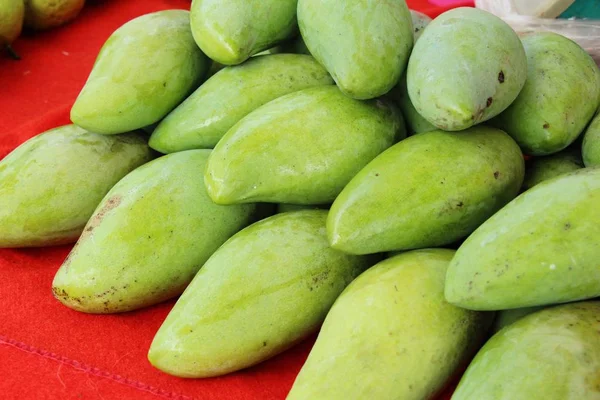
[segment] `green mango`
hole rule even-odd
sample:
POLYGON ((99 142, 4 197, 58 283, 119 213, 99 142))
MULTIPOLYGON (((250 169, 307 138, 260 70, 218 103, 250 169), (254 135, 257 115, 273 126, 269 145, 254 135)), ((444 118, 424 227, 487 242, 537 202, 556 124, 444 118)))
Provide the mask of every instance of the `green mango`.
POLYGON ((582 159, 581 152, 579 147, 570 147, 562 151, 548 156, 534 157, 526 163, 526 169, 525 178, 522 189, 527 190, 543 181, 580 169, 584 167, 582 159))
POLYGON ((468 235, 493 214, 516 196, 522 184, 524 173, 524 161, 518 146, 506 133, 490 127, 478 126, 459 133, 434 131, 412 136, 386 150, 358 173, 343 190, 333 203, 327 223, 329 241, 333 248, 354 254, 365 254, 378 252, 444 246, 468 235))
POLYGON ((276 44, 297 35, 297 25, 296 12, 297 0, 263 0, 259 1, 237 0, 193 0, 191 7, 191 25, 194 38, 197 44, 212 60, 225 65, 234 65, 242 63, 251 56, 269 48, 276 44))
POLYGON ((55 276, 52 288, 55 297, 67 307, 87 313, 111 313, 128 311, 155 304, 181 294, 203 264, 222 243, 250 222, 255 205, 227 206, 216 205, 208 197, 200 175, 210 154, 210 150, 191 150, 159 158, 133 171, 115 185, 102 201, 87 224, 83 234, 55 276))
POLYGON ((550 32, 540 32, 526 35, 522 39, 527 56, 528 67, 527 80, 523 89, 513 104, 495 119, 491 123, 510 134, 519 144, 525 153, 533 155, 546 155, 555 153, 567 147, 583 132, 598 108, 600 97, 600 71, 591 56, 576 43, 558 34, 550 32))
POLYGON ((446 270, 454 252, 446 249, 427 249, 408 252, 383 261, 363 273, 346 288, 336 301, 326 318, 317 340, 288 395, 286 400, 305 400, 387 399, 418 400, 434 398, 478 349, 494 315, 461 309, 445 302, 443 293, 446 270))
POLYGON ((209 259, 180 298, 160 328, 151 345, 148 357, 153 366, 165 372, 179 377, 206 377, 222 375, 254 365, 288 349, 318 329, 335 299, 350 282, 371 264, 371 258, 351 256, 328 247, 325 231, 326 210, 306 210, 280 214, 253 224, 232 237, 209 259))
POLYGON ((420 12, 414 10, 410 10, 412 22, 413 30, 413 34, 415 43, 419 38, 425 28, 432 20, 430 17, 420 12))
POLYGON ((396 141, 405 136, 404 125, 401 115, 394 107, 382 100, 365 102, 352 99, 346 96, 335 86, 319 86, 296 92, 279 98, 257 109, 244 118, 225 134, 212 153, 205 174, 205 184, 212 199, 219 204, 229 204, 257 201, 313 205, 331 203, 344 187, 361 168, 396 141))
POLYGON ((371 99, 387 93, 398 81, 406 67, 413 44, 413 31, 411 15, 404 0, 389 1, 357 0, 341 5, 338 0, 298 0, 298 22, 303 39, 310 53, 328 70, 339 87, 348 96, 358 99, 371 99))
POLYGON ((286 212, 303 210, 318 209, 325 209, 329 207, 326 205, 313 205, 291 204, 281 203, 277 205, 277 213, 282 213, 286 212))
POLYGON ((582 151, 583 161, 586 167, 596 167, 600 166, 600 112, 593 120, 587 129, 583 138, 582 151))
POLYGON ((209 79, 187 99, 167 116, 159 125, 150 139, 150 146, 160 152, 167 153, 196 148, 213 148, 227 131, 241 119, 255 109, 281 96, 306 88, 323 85, 332 85, 333 81, 325 69, 310 56, 291 54, 279 54, 275 55, 255 57, 241 65, 224 68, 209 79))
POLYGON ((545 308, 544 306, 539 306, 537 307, 530 307, 520 308, 505 310, 500 311, 496 313, 496 317, 492 326, 492 332, 496 333, 505 327, 510 325, 524 317, 545 308))
POLYGON ((182 10, 165 10, 141 16, 128 22, 115 31, 102 47, 87 81, 71 109, 71 120, 76 124, 93 132, 105 134, 112 134, 125 132, 150 125, 160 120, 182 101, 200 84, 210 65, 208 58, 197 47, 192 37, 189 24, 189 12, 182 10))
POLYGON ((600 296, 600 246, 595 242, 600 235, 600 169, 585 168, 542 182, 519 196, 480 226, 460 247, 449 268, 446 286, 446 297, 449 302, 465 308, 480 310, 500 310, 544 305, 568 302, 600 296))
POLYGON ((25 8, 25 4, 24 0, 0 0, 0 49, 9 48, 10 45, 21 33, 23 25, 25 8))
POLYGON ((440 129, 451 131, 459 131, 490 119, 505 110, 515 99, 524 85, 527 75, 527 61, 523 46, 517 35, 512 28, 499 18, 483 10, 467 7, 463 7, 448 11, 439 16, 429 24, 415 45, 408 64, 407 76, 408 92, 416 110, 428 121, 440 129))
POLYGON ((0 247, 37 247, 73 243, 83 231, 84 226, 106 193, 124 176, 137 167, 151 160, 155 156, 140 133, 132 133, 108 137, 88 132, 74 125, 66 125, 45 132, 30 139, 18 147, 0 161, 0 247))
POLYGON ((571 304, 554 307, 534 313, 518 321, 494 335, 479 352, 465 372, 451 400, 531 400, 535 399, 554 400, 600 400, 600 310, 600 302, 594 301, 571 304))
MULTIPOLYGON (((417 112, 413 104, 408 93, 407 80, 407 71, 404 72, 397 85, 390 91, 389 95, 399 106, 406 121, 407 129, 409 135, 436 130, 438 129, 417 112)), ((425 15, 415 11, 411 10, 412 19, 414 31, 414 39, 416 43, 424 29, 432 20, 425 15)))

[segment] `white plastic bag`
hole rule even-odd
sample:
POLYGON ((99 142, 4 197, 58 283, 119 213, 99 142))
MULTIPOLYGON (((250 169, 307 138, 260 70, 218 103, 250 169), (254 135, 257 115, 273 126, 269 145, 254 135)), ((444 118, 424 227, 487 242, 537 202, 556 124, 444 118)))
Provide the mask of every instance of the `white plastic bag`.
POLYGON ((550 31, 560 34, 573 40, 590 53, 598 65, 600 65, 600 20, 578 19, 553 19, 564 11, 574 1, 570 0, 557 1, 553 0, 475 0, 476 7, 490 12, 500 17, 513 27, 517 33, 522 33, 542 31, 550 31), (525 13, 530 15, 521 15, 525 13))

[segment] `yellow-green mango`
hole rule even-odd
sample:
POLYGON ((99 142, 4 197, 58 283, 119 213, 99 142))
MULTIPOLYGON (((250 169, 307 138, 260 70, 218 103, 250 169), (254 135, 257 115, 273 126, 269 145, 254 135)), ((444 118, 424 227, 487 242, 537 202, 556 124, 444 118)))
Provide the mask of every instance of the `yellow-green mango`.
POLYGON ((526 163, 526 170, 525 177, 522 189, 527 190, 543 181, 556 177, 560 175, 580 169, 584 167, 581 154, 580 147, 573 146, 554 154, 546 156, 534 157, 526 163))
POLYGON ((130 133, 110 137, 88 132, 74 125, 65 125, 45 132, 34 137, 22 144, 0 161, 0 247, 33 247, 65 244, 75 242, 95 209, 109 190, 126 174, 155 157, 141 133, 130 133))
POLYGON ((326 318, 317 340, 288 395, 286 400, 347 400, 351 399, 404 400, 433 399, 478 349, 492 320, 492 314, 474 312, 449 305, 444 298, 444 282, 446 270, 454 252, 446 249, 424 249, 405 253, 383 261, 363 273, 350 284, 337 299, 326 318))
POLYGON ((523 46, 517 35, 510 26, 499 18, 485 11, 476 8, 464 7, 448 11, 439 16, 429 24, 415 45, 408 64, 407 76, 408 92, 416 110, 428 121, 440 129, 451 131, 459 131, 490 119, 505 110, 515 99, 524 85, 527 75, 527 61, 523 46))
POLYGON ((510 134, 519 144, 525 153, 533 155, 546 155, 555 153, 567 147, 583 132, 598 108, 600 97, 600 71, 591 56, 574 41, 552 32, 539 32, 523 36, 522 41, 527 55, 528 71, 525 86, 513 104, 495 119, 492 123, 510 134))
POLYGON ((208 70, 210 63, 194 42, 189 25, 189 12, 184 10, 165 10, 141 16, 128 22, 116 30, 104 44, 96 60, 89 77, 71 109, 71 120, 76 124, 93 132, 105 134, 121 133, 147 126, 159 121, 189 95, 198 86, 208 70))
POLYGON ((207 195, 201 176, 211 150, 191 150, 159 158, 133 171, 120 181, 104 198, 87 224, 83 234, 55 276, 52 287, 55 297, 67 307, 87 313, 112 313, 132 310, 158 303, 181 294, 197 272, 217 248, 235 233, 249 223, 255 205, 220 206, 213 203, 207 195))
POLYGON ((466 371, 453 395, 451 400, 532 400, 536 399, 553 400, 600 400, 600 301, 590 301, 559 306, 540 311, 523 318, 497 333, 490 339, 478 353, 466 371))
POLYGON ((177 302, 154 338, 148 356, 152 365, 165 372, 179 377, 206 377, 222 375, 254 365, 284 351, 317 330, 337 297, 350 282, 371 264, 372 258, 352 256, 332 249, 328 246, 325 231, 326 210, 306 210, 279 214, 253 224, 232 237, 209 259, 177 302))
MULTIPOLYGON (((406 71, 405 70, 397 85, 390 91, 389 95, 399 106, 405 119, 408 132, 409 135, 436 130, 438 129, 419 114, 412 103, 408 92, 406 71)), ((411 10, 412 19, 414 31, 414 40, 417 41, 426 26, 431 22, 431 18, 418 12, 411 10)))
POLYGON ((262 0, 258 1, 238 0, 193 0, 191 7, 191 25, 194 38, 197 44, 212 60, 225 65, 234 65, 242 63, 251 56, 269 48, 278 43, 295 36, 298 30, 297 25, 296 12, 297 0, 262 0))
POLYGON ((412 136, 393 146, 374 159, 353 178, 334 201, 327 221, 328 235, 332 247, 353 254, 363 254, 441 246, 449 244, 468 235, 493 214, 516 196, 522 184, 524 173, 524 161, 518 146, 506 133, 493 128, 478 126, 461 132, 432 131, 412 136))
POLYGON ((505 327, 510 325, 524 317, 545 308, 544 306, 538 306, 536 307, 530 307, 520 308, 505 310, 500 311, 496 313, 496 317, 492 326, 492 332, 496 333, 505 327))
POLYGON ((281 96, 309 87, 333 84, 333 80, 324 68, 308 55, 285 54, 254 57, 241 65, 224 68, 209 79, 160 123, 150 139, 150 146, 163 153, 167 153, 196 148, 213 148, 227 131, 241 119, 255 109, 281 96))
POLYGON ((328 208, 328 206, 326 205, 313 205, 291 204, 281 203, 277 205, 277 213, 282 213, 286 212, 304 210, 317 209, 321 209, 328 208))
POLYGON ((25 9, 25 4, 24 0, 0 0, 0 51, 5 48, 10 49, 10 45, 21 33, 23 25, 25 9))
POLYGON ((355 0, 341 4, 338 0, 298 0, 298 21, 303 40, 311 54, 328 70, 339 87, 348 96, 358 99, 371 99, 387 93, 398 81, 406 67, 413 44, 413 31, 411 15, 404 0, 383 1, 375 0, 355 0))
POLYGON ((446 284, 446 297, 449 302, 465 308, 480 310, 501 310, 569 302, 600 296, 600 247, 597 243, 600 233, 600 168, 584 168, 540 183, 516 198, 480 226, 460 247, 449 268, 446 284))
POLYGON ((593 120, 587 129, 583 138, 582 151, 583 161, 586 167, 600 167, 600 112, 593 120))
POLYGON ((361 168, 396 141, 405 136, 404 124, 400 112, 384 100, 360 101, 347 97, 335 86, 319 86, 295 92, 279 98, 255 110, 244 118, 225 134, 212 153, 205 174, 205 183, 212 199, 219 204, 231 204, 256 201, 264 202, 303 204, 330 204, 344 187, 361 168))

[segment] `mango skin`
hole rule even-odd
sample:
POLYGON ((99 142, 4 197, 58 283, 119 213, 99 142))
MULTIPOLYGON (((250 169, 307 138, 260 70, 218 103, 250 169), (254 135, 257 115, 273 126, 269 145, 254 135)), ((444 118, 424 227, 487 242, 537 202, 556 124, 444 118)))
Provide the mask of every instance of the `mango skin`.
POLYGON ((281 203, 277 205, 277 213, 282 213, 286 212, 303 210, 318 209, 329 209, 328 205, 305 205, 291 204, 281 203))
POLYGON ((205 174, 205 182, 209 195, 217 204, 232 204, 253 201, 315 205, 331 203, 344 187, 361 168, 396 141, 405 137, 404 124, 400 113, 390 104, 382 100, 365 102, 352 99, 346 96, 335 86, 319 86, 296 92, 279 98, 257 109, 244 118, 225 134, 212 153, 205 174))
POLYGON ((287 349, 317 330, 337 297, 350 282, 371 264, 372 258, 351 256, 329 248, 325 233, 326 210, 307 210, 279 214, 253 224, 232 237, 208 260, 173 308, 153 340, 148 357, 153 366, 165 372, 180 377, 208 377, 226 374, 261 362, 287 349))
POLYGON ((34 247, 66 244, 75 242, 95 209, 107 192, 124 176, 137 167, 151 160, 154 156, 152 150, 148 147, 142 134, 132 133, 109 137, 88 132, 74 125, 65 125, 42 133, 26 141, 0 161, 0 247, 34 247))
POLYGON ((585 168, 541 183, 520 195, 480 226, 459 248, 448 270, 445 293, 448 301, 461 307, 479 310, 500 310, 570 302, 600 296, 600 247, 596 245, 596 238, 600 237, 600 208, 596 207, 600 199, 600 169, 585 168))
POLYGON ((210 65, 208 58, 197 47, 192 37, 189 24, 189 12, 182 10, 167 10, 144 15, 129 21, 114 32, 102 47, 87 81, 71 109, 71 120, 76 124, 93 132, 105 134, 115 134, 141 128, 159 121, 191 93, 201 83, 210 65))
POLYGON ((250 112, 274 99, 299 90, 320 85, 330 85, 334 82, 325 69, 310 56, 291 54, 279 54, 254 57, 241 65, 224 68, 209 79, 160 123, 150 138, 150 146, 163 153, 169 153, 196 148, 213 148, 227 131, 250 112))
MULTIPOLYGON (((408 93, 407 80, 407 71, 405 70, 397 85, 389 92, 389 96, 398 104, 406 121, 407 131, 409 135, 436 130, 438 129, 417 112, 413 104, 408 93)), ((416 43, 426 26, 431 22, 431 18, 418 12, 411 10, 414 33, 414 39, 416 43)))
POLYGON ((572 143, 583 132, 598 108, 600 97, 600 71, 591 56, 576 43, 560 35, 550 32, 541 32, 524 36, 522 40, 527 56, 528 67, 527 80, 522 91, 512 105, 492 122, 496 126, 506 131, 517 141, 525 153, 533 155, 546 155, 558 152, 572 143))
POLYGON ((600 302, 592 301, 559 306, 540 311, 523 318, 494 335, 478 353, 462 378, 451 400, 502 400, 506 399, 517 400, 543 399, 552 400, 600 400, 600 334, 600 302))
POLYGON ((402 254, 379 263, 362 274, 349 285, 336 301, 326 318, 315 344, 286 399, 303 400, 388 399, 417 400, 433 398, 478 349, 491 322, 493 314, 473 312, 455 307, 445 302, 443 292, 446 269, 455 252, 444 249, 425 249, 402 254))
POLYGON ((67 307, 87 313, 112 313, 128 311, 155 304, 181 294, 203 264, 222 243, 249 223, 255 206, 249 205, 223 207, 210 202, 200 176, 209 156, 210 150, 191 150, 159 158, 135 170, 120 181, 105 197, 86 226, 83 234, 55 276, 52 288, 55 297, 67 307))
POLYGON ((515 99, 523 87, 527 74, 527 63, 523 45, 512 28, 499 18, 482 10, 467 7, 453 9, 442 14, 430 23, 416 43, 410 58, 407 71, 407 80, 409 96, 419 114, 438 128, 448 131, 459 131, 488 120, 505 110, 515 99))
POLYGON ((371 99, 387 93, 398 81, 406 67, 413 44, 413 32, 411 15, 405 1, 354 0, 341 6, 339 0, 298 0, 298 21, 302 37, 309 51, 330 73, 342 92, 355 99, 371 99))
POLYGON ((388 149, 363 168, 347 185, 333 203, 327 222, 328 236, 332 247, 353 254, 362 254, 440 246, 446 245, 468 235, 493 214, 516 196, 522 184, 524 173, 524 161, 518 146, 506 133, 493 128, 478 126, 462 132, 433 131, 410 137, 388 149))
POLYGON ((529 307, 506 310, 503 310, 496 313, 496 317, 492 326, 492 332, 495 333, 499 331, 505 327, 510 325, 526 316, 533 313, 545 308, 544 306, 539 306, 535 307, 529 307))
POLYGON ((595 167, 600 166, 600 114, 597 114, 587 129, 583 138, 582 149, 582 153, 583 161, 586 167, 595 167))
POLYGON ((2 49, 6 46, 11 44, 21 33, 23 25, 24 15, 25 10, 24 1, 20 0, 17 1, 13 0, 0 0, 0 49, 2 49))
POLYGON ((523 185, 523 190, 527 190, 543 181, 548 180, 566 173, 578 170, 584 167, 580 149, 577 147, 570 147, 562 151, 548 156, 535 157, 526 163, 526 170, 525 179, 523 185))
POLYGON ((295 36, 298 30, 297 25, 296 12, 297 0, 264 0, 258 1, 236 0, 193 0, 191 7, 191 25, 194 38, 198 46, 213 60, 225 65, 234 65, 242 63, 251 56, 269 48, 278 43, 295 36))

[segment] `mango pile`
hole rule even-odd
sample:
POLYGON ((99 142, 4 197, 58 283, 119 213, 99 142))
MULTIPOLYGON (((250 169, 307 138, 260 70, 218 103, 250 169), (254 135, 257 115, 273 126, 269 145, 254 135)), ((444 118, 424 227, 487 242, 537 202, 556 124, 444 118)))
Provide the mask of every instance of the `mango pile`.
POLYGON ((573 41, 554 33, 539 32, 519 36, 500 18, 475 8, 456 8, 432 19, 409 9, 404 1, 340 0, 194 0, 190 10, 167 10, 137 17, 116 30, 104 45, 70 113, 73 124, 52 129, 27 141, 0 162, 0 247, 37 247, 77 242, 55 276, 51 291, 60 304, 84 313, 121 313, 180 297, 155 336, 148 353, 149 363, 166 373, 185 378, 214 377, 257 365, 318 332, 318 337, 288 396, 288 400, 321 399, 432 399, 465 370, 453 400, 537 399, 562 400, 600 399, 600 91, 600 70, 589 55, 573 41))

